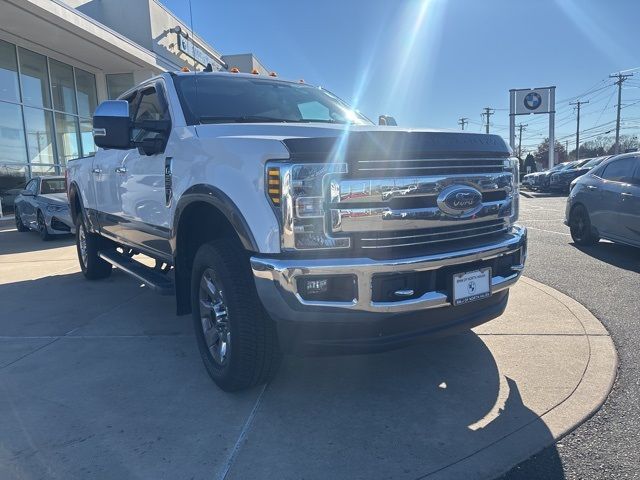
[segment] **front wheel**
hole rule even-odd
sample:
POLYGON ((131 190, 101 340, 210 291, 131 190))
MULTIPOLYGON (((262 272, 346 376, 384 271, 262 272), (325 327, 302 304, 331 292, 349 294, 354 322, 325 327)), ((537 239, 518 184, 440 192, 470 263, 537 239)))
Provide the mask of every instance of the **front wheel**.
POLYGON ((112 271, 112 265, 99 257, 98 253, 100 249, 105 243, 104 239, 98 235, 89 232, 86 227, 84 219, 80 218, 77 224, 76 231, 76 244, 79 261, 82 271, 85 277, 90 280, 95 280, 108 277, 112 271))
POLYGON ((569 221, 571 236, 575 243, 582 246, 593 245, 599 241, 599 237, 593 233, 593 231, 588 213, 585 207, 581 205, 577 205, 572 209, 569 221))
POLYGON ((15 220, 16 228, 18 232, 25 232, 29 230, 27 226, 25 225, 24 224, 20 215, 19 209, 16 206, 15 211, 15 220))
POLYGON ((223 238, 202 245, 198 250, 194 260, 191 278, 191 293, 192 313, 198 347, 207 372, 218 386, 224 391, 236 391, 268 381, 275 373, 279 365, 281 356, 278 344, 275 323, 265 312, 260 302, 254 285, 247 255, 235 242, 223 238))
POLYGON ((37 222, 38 232, 40 236, 43 241, 47 241, 51 239, 51 236, 48 231, 44 217, 44 216, 41 211, 38 211, 37 216, 37 222))

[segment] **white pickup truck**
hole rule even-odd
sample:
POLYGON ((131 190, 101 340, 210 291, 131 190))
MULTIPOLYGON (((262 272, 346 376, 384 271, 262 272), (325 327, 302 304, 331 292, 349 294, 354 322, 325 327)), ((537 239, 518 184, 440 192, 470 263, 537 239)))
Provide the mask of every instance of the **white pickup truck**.
POLYGON ((470 328, 500 315, 506 307, 509 287, 518 280, 526 259, 526 229, 515 224, 518 214, 518 163, 500 136, 408 129, 375 125, 329 92, 307 84, 248 74, 220 73, 168 73, 146 81, 117 100, 102 102, 94 115, 94 140, 100 148, 95 156, 68 163, 68 194, 77 232, 77 250, 82 271, 89 280, 105 278, 115 265, 160 293, 177 295, 177 314, 192 313, 200 354, 211 377, 224 390, 238 390, 264 381, 276 372, 282 352, 369 352, 399 347, 427 337, 470 328), (154 269, 135 259, 138 253, 157 260, 154 269))

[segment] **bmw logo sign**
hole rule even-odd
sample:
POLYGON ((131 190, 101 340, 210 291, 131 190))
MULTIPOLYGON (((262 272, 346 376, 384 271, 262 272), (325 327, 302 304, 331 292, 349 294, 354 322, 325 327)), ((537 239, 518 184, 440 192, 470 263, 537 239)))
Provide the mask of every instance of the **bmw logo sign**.
POLYGON ((535 110, 541 106, 542 100, 541 95, 536 92, 530 92, 525 96, 524 101, 524 106, 529 110, 535 110))

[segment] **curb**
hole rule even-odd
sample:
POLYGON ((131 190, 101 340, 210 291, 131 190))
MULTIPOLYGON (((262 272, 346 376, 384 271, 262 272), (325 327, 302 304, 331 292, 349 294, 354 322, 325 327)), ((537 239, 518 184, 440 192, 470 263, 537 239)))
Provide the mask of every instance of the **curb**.
POLYGON ((589 348, 589 357, 581 379, 570 394, 536 419, 465 459, 430 475, 423 477, 428 479, 453 478, 497 478, 567 435, 594 415, 604 403, 612 389, 617 377, 618 365, 618 355, 614 344, 608 332, 602 324, 586 307, 564 294, 544 284, 523 276, 520 281, 553 298, 564 306, 582 325, 589 348), (552 438, 539 441, 535 436, 542 426, 551 432, 552 438), (512 455, 504 454, 512 451, 512 455), (501 458, 503 462, 495 461, 501 458))

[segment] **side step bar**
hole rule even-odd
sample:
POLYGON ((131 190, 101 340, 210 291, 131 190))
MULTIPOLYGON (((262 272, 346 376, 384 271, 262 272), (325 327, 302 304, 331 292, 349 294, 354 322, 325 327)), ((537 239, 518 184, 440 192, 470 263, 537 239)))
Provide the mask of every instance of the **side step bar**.
POLYGON ((161 273, 152 268, 142 264, 127 256, 121 254, 115 250, 98 251, 98 256, 109 263, 133 277, 142 282, 153 291, 162 295, 171 295, 175 294, 174 284, 170 277, 166 274, 161 273))

